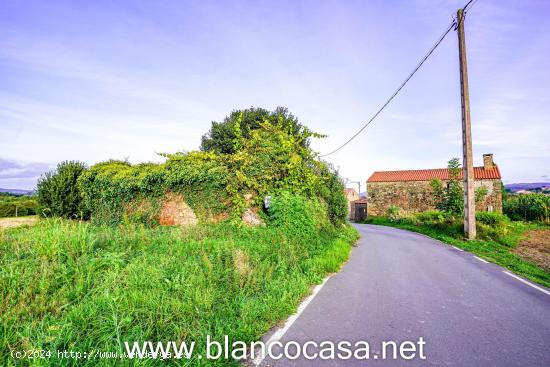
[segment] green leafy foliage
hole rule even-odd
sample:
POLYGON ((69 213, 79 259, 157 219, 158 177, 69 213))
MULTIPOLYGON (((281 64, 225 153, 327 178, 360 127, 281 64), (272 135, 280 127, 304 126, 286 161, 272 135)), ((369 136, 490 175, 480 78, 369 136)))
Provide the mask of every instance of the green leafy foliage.
POLYGON ((312 134, 309 129, 300 124, 297 118, 289 112, 287 108, 283 107, 278 107, 273 111, 269 111, 264 108, 252 108, 242 110, 235 110, 221 122, 213 122, 210 131, 202 137, 201 151, 206 151, 224 154, 229 154, 234 153, 239 150, 242 139, 250 139, 253 131, 261 128, 262 124, 267 122, 273 125, 281 128, 281 130, 298 140, 303 147, 307 147, 310 144, 308 139, 312 134))
POLYGON ((388 207, 387 211, 387 215, 388 219, 392 221, 396 221, 400 219, 401 212, 402 212, 400 207, 393 205, 392 205, 388 207))
POLYGON ((33 215, 37 214, 38 208, 38 203, 34 196, 22 196, 0 193, 0 217, 5 217, 26 216, 33 215))
POLYGON ((433 210, 431 211, 427 211, 416 214, 416 216, 421 223, 432 223, 430 224, 440 223, 444 222, 447 218, 448 216, 444 212, 437 210, 433 210))
POLYGON ((330 228, 330 224, 327 216, 326 205, 324 206, 317 200, 312 200, 300 195, 292 194, 286 191, 282 191, 272 197, 272 201, 268 211, 269 223, 275 227, 282 228, 289 234, 297 236, 309 236, 313 235, 319 231, 330 228))
POLYGON ((438 209, 454 215, 463 213, 464 209, 463 194, 463 183, 459 180, 461 167, 460 166, 460 162, 458 158, 454 158, 448 161, 449 179, 446 183, 446 189, 441 181, 437 179, 431 181, 430 184, 432 188, 435 207, 438 209))
POLYGON ((266 116, 263 110, 241 111, 230 120, 235 131, 231 136, 231 146, 235 148, 232 154, 218 154, 216 150, 162 155, 168 159, 164 164, 131 165, 127 162, 110 161, 94 165, 79 181, 86 205, 91 211, 93 220, 103 223, 119 223, 126 219, 156 223, 164 194, 170 192, 182 194, 186 203, 190 206, 201 221, 206 221, 225 212, 231 219, 239 221, 244 210, 251 207, 262 208, 263 197, 285 191, 308 199, 326 208, 326 216, 335 226, 344 223, 347 212, 347 202, 343 192, 343 182, 329 165, 318 160, 315 153, 309 148, 308 138, 318 136, 302 126, 296 127, 297 120, 285 110, 278 110, 268 114, 273 123, 268 119, 251 125, 250 116, 266 116), (143 212, 145 208, 149 213, 144 216, 129 216, 127 212, 143 212), (241 129, 245 121, 254 128, 241 129))
POLYGON ((447 195, 444 188, 443 189, 443 184, 441 180, 437 179, 434 179, 430 181, 430 185, 432 190, 434 205, 437 209, 441 211, 445 211, 447 207, 447 195))
POLYGON ((528 194, 524 194, 512 196, 513 195, 507 195, 506 199, 503 203, 503 210, 505 214, 513 220, 539 221, 544 222, 550 222, 550 196, 538 193, 530 193, 528 194))
POLYGON ((464 206, 463 185, 459 178, 461 168, 460 167, 460 163, 458 158, 452 158, 448 163, 449 175, 450 177, 448 182, 447 195, 446 211, 452 214, 461 214, 464 210, 464 206))
POLYGON ((47 216, 57 216, 67 218, 86 218, 88 214, 87 208, 83 205, 82 194, 77 184, 78 178, 88 169, 84 163, 76 161, 65 161, 58 164, 57 168, 53 171, 49 171, 40 177, 37 184, 37 197, 40 208, 40 213, 47 216))
POLYGON ((510 232, 510 219, 503 214, 491 212, 476 212, 476 224, 478 237, 496 241, 502 244, 507 244, 507 237, 510 232))
POLYGON ((167 161, 163 164, 147 163, 132 165, 128 162, 111 160, 94 165, 79 179, 79 185, 82 191, 86 205, 92 212, 92 219, 97 223, 117 224, 127 220, 131 222, 138 222, 152 225, 158 223, 163 197, 168 193, 181 194, 186 202, 200 219, 205 220, 226 210, 226 198, 225 191, 228 173, 227 167, 220 158, 211 153, 197 152, 181 153, 167 156, 167 161))
POLYGON ((509 222, 509 219, 504 215, 499 213, 493 212, 476 212, 476 220, 478 223, 482 223, 488 225, 500 225, 505 224, 509 222))
POLYGON ((264 197, 280 190, 286 191, 313 199, 320 199, 327 207, 327 214, 333 224, 340 224, 344 222, 347 211, 347 202, 343 193, 344 186, 341 180, 330 166, 323 162, 317 160, 310 148, 303 145, 302 141, 287 133, 280 127, 264 121, 259 129, 252 132, 249 139, 243 138, 241 142, 242 149, 234 154, 226 157, 232 171, 228 189, 235 199, 234 203, 236 207, 244 205, 239 200, 238 192, 254 192, 256 199, 256 204, 260 205, 264 197))
POLYGON ((488 194, 488 190, 486 186, 481 186, 477 188, 476 188, 474 193, 475 201, 476 203, 480 203, 484 201, 488 194))

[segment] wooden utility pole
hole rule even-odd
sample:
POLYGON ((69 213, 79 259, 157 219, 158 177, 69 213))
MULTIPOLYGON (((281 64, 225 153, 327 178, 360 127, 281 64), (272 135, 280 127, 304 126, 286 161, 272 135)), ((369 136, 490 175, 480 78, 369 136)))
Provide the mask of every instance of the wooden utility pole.
POLYGON ((466 237, 471 240, 476 238, 475 206, 473 161, 470 110, 468 82, 466 51, 464 27, 464 9, 457 10, 457 28, 459 48, 460 73, 461 87, 462 123, 463 157, 464 200, 464 229, 466 237))

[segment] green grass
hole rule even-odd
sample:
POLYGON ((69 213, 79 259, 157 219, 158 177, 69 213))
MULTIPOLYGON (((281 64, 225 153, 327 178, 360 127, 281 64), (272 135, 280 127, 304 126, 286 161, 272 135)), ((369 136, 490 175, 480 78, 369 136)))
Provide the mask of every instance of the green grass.
MULTIPOLYGON (((36 226, 0 231, 0 365, 13 365, 17 362, 10 357, 10 350, 28 350, 123 351, 123 341, 196 341, 198 350, 203 350, 206 334, 220 341, 226 333, 231 340, 257 341, 268 329, 294 312, 301 299, 309 293, 311 285, 319 283, 326 274, 337 271, 348 256, 351 245, 357 238, 357 232, 348 225, 340 230, 324 230, 313 236, 290 236, 281 229, 265 227, 259 228, 236 227, 229 224, 203 225, 188 229, 164 227, 148 228, 141 226, 100 227, 85 223, 53 219, 41 220, 36 226)), ((73 359, 57 359, 55 354, 48 360, 18 361, 23 365, 77 365, 73 359)), ((208 361, 195 359, 190 361, 169 361, 175 365, 237 365, 232 361, 208 361)), ((141 360, 138 365, 167 364, 157 360, 141 360)), ((119 365, 118 360, 102 360, 101 365, 119 365)), ((78 364, 98 365, 98 361, 81 360, 78 364)), ((133 365, 136 361, 125 361, 133 365)))
POLYGON ((463 238, 462 233, 462 223, 432 225, 424 223, 406 223, 406 221, 392 221, 385 217, 371 217, 367 223, 394 227, 421 233, 446 243, 468 251, 482 258, 506 268, 517 274, 529 279, 546 287, 550 287, 550 274, 540 267, 525 260, 513 253, 511 250, 516 247, 524 232, 529 229, 548 228, 537 224, 532 224, 517 222, 511 222, 509 225, 509 232, 498 241, 488 240, 478 240, 468 241, 463 238))

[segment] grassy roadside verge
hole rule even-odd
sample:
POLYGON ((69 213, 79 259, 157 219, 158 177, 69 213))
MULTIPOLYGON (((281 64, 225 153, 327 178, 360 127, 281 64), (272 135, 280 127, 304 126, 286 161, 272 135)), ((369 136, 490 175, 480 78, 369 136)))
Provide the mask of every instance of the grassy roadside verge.
MULTIPOLYGON (((124 352, 123 341, 197 341, 196 350, 203 351, 207 333, 215 340, 223 341, 223 336, 249 343, 260 338, 270 327, 294 312, 301 299, 309 293, 311 285, 320 282, 327 273, 336 271, 347 258, 352 244, 359 235, 350 225, 337 230, 325 229, 308 236, 292 235, 280 228, 264 227, 260 228, 238 227, 229 224, 203 225, 187 229, 166 227, 148 228, 136 225, 109 227, 63 220, 42 220, 34 226, 0 231, 0 365, 15 364, 10 355, 10 350, 72 350, 84 352, 91 350, 124 352)), ((235 365, 231 360, 209 361, 193 359, 187 365, 235 365)), ((73 365, 75 361, 55 359, 53 355, 49 360, 40 361, 41 365, 73 365)), ((139 365, 165 364, 158 360, 142 360, 139 365)), ((101 365, 116 365, 117 360, 102 360, 101 365)), ((97 365, 98 361, 82 360, 78 364, 97 365)))
POLYGON ((506 237, 504 243, 490 240, 481 240, 467 241, 460 237, 455 228, 450 229, 443 226, 435 226, 427 224, 421 224, 405 223, 397 221, 393 221, 386 217, 372 217, 365 223, 395 227, 424 234, 428 236, 459 248, 463 249, 491 262, 495 263, 508 269, 515 273, 531 280, 546 287, 550 287, 550 274, 540 267, 525 260, 510 251, 516 246, 522 235, 527 230, 541 228, 536 224, 512 223, 510 232, 506 237))

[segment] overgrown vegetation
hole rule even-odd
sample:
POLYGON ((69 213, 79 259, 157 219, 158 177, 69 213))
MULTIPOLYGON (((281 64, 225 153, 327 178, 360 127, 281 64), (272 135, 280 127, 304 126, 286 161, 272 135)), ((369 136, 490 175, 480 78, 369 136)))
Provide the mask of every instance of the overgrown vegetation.
POLYGON ((449 178, 446 189, 444 188, 441 180, 433 180, 430 182, 434 195, 436 208, 452 214, 459 214, 463 212, 464 208, 462 183, 460 182, 459 177, 461 168, 459 158, 453 158, 448 162, 449 178))
POLYGON ((23 216, 36 215, 38 210, 38 204, 34 196, 19 195, 15 195, 6 193, 0 193, 0 217, 8 217, 23 216))
MULTIPOLYGON (((183 229, 175 227, 148 227, 141 225, 99 226, 83 222, 47 218, 34 227, 0 232, 0 287, 2 306, 0 317, 0 365, 11 365, 10 350, 71 350, 83 352, 93 350, 124 352, 123 341, 197 341, 196 349, 203 354, 206 335, 222 342, 224 334, 233 340, 248 342, 257 340, 274 324, 294 312, 299 302, 309 291, 311 284, 320 282, 327 272, 337 271, 346 258, 357 233, 349 226, 337 230, 326 222, 322 209, 301 197, 284 194, 274 204, 267 219, 274 223, 265 227, 248 227, 236 226, 228 222, 183 229)), ((230 360, 207 361, 196 358, 188 362, 192 366, 237 365, 230 360)), ((42 365, 74 365, 75 361, 58 359, 55 353, 50 360, 40 360, 42 365)), ((158 365, 167 363, 159 360, 143 360, 140 365, 158 365)), ((97 365, 98 361, 80 360, 79 365, 97 365)), ((103 365, 115 365, 115 361, 104 360, 103 365)))
POLYGON ((40 177, 37 184, 37 197, 40 207, 39 209, 41 214, 47 216, 55 216, 67 218, 86 218, 88 215, 88 210, 83 204, 82 199, 82 195, 77 184, 77 180, 87 168, 84 163, 76 161, 65 161, 58 164, 57 168, 53 171, 49 171, 40 177))
MULTIPOLYGON (((251 138, 251 134, 255 130, 261 129, 263 124, 267 122, 272 125, 278 126, 289 135, 293 137, 301 143, 304 148, 309 146, 309 138, 313 133, 308 128, 299 123, 297 118, 289 112, 287 108, 283 107, 278 107, 273 111, 269 111, 265 109, 252 107, 244 110, 235 110, 220 123, 213 121, 209 132, 202 137, 201 150, 221 154, 232 154, 239 150, 239 142, 242 138, 247 139, 251 138)), ((322 136, 318 134, 314 134, 316 136, 322 136)))
POLYGON ((537 193, 528 193, 530 194, 512 195, 507 195, 503 203, 503 212, 513 220, 539 221, 543 222, 550 223, 550 196, 548 195, 537 193))
MULTIPOLYGON (((451 215, 461 215, 464 211, 464 198, 463 183, 460 179, 461 166, 458 158, 453 158, 448 161, 449 179, 446 183, 446 188, 440 179, 431 180, 430 183, 433 194, 435 207, 439 210, 443 211, 451 215)), ((475 202, 478 203, 483 202, 488 194, 488 190, 485 186, 481 186, 475 189, 475 202)))
MULTIPOLYGON (((213 148, 208 151, 171 154, 162 154, 168 160, 162 164, 150 163, 135 165, 120 161, 110 161, 97 164, 82 174, 79 183, 85 206, 90 211, 93 222, 116 224, 125 220, 150 224, 157 223, 163 196, 169 192, 182 194, 187 204, 193 209, 200 221, 207 222, 216 217, 225 216, 238 221, 246 207, 262 208, 264 198, 285 191, 325 204, 328 217, 334 225, 344 224, 348 204, 343 193, 344 185, 330 166, 319 160, 309 147, 309 138, 318 136, 299 124, 284 108, 268 113, 264 110, 235 111, 226 120, 223 132, 230 127, 234 131, 231 135, 212 133, 208 141, 208 147, 231 145, 231 150, 213 148), (265 117, 260 123, 256 120, 265 117)), ((222 127, 214 123, 213 130, 222 127)))
MULTIPOLYGON (((0 286, 2 310, 0 314, 0 364, 11 364, 10 350, 62 350, 123 352, 123 341, 195 341, 197 350, 203 352, 206 334, 219 341, 227 334, 230 339, 248 342, 257 340, 273 325, 293 312, 302 297, 329 272, 337 271, 347 257, 352 243, 357 239, 357 231, 344 223, 347 209, 343 183, 331 167, 318 159, 309 147, 309 138, 318 136, 304 127, 285 109, 274 110, 252 109, 234 112, 220 124, 214 123, 210 132, 203 140, 203 151, 163 155, 167 162, 132 165, 127 161, 109 160, 87 168, 79 162, 64 162, 41 178, 38 184, 38 198, 47 215, 79 220, 47 218, 32 227, 0 231, 0 286), (199 220, 199 224, 189 228, 157 226, 164 199, 171 194, 181 195, 199 220), (256 227, 242 226, 241 213, 253 207, 261 216, 265 225, 256 227), (270 208, 264 208, 263 201, 269 195, 270 208)), ((193 359, 187 365, 236 365, 230 360, 210 361, 193 359)), ((74 365, 73 359, 59 359, 55 353, 51 359, 39 361, 45 365, 74 365)), ((159 360, 145 360, 140 365, 165 364, 159 360)), ((93 360, 80 360, 79 364, 98 364, 93 360)), ((115 365, 119 360, 106 360, 101 363, 115 365)))
POLYGON ((429 236, 471 252, 479 256, 509 269, 536 282, 545 286, 550 286, 550 274, 542 268, 527 261, 513 253, 513 249, 517 246, 524 232, 531 229, 548 228, 540 224, 518 222, 514 222, 504 215, 498 213, 482 212, 476 213, 477 230, 478 240, 469 241, 464 238, 462 217, 437 210, 414 214, 405 213, 396 207, 388 210, 387 217, 370 217, 366 223, 392 226, 425 234, 429 236))

